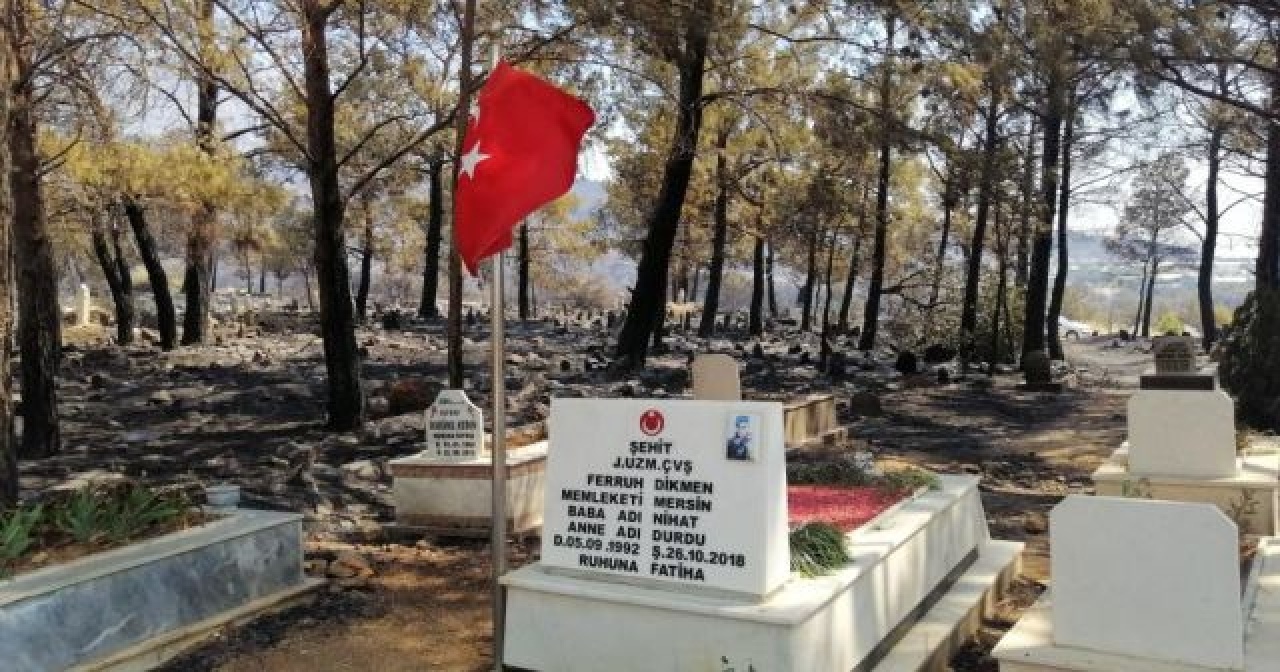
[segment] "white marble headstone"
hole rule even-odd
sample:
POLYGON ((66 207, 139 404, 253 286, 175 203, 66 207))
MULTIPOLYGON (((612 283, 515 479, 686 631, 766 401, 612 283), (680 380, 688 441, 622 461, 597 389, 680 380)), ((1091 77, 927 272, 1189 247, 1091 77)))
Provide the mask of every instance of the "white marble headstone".
POLYGON ((91 290, 87 284, 82 283, 79 287, 77 298, 77 324, 80 326, 86 326, 91 322, 92 299, 91 290))
POLYGON ((1229 478, 1237 475, 1237 466, 1233 400, 1222 390, 1139 390, 1128 401, 1129 470, 1135 476, 1160 476, 1202 478, 1229 478))
POLYGON ((1237 527, 1215 506, 1208 504, 1072 495, 1059 504, 1050 514, 1053 639, 1058 645, 1216 669, 1240 669, 1243 665, 1243 624, 1237 527))
POLYGON ((596 578, 710 593, 730 593, 761 599, 781 586, 790 576, 782 405, 775 402, 733 402, 558 398, 552 400, 541 561, 544 566, 596 578))
POLYGON ((698 400, 717 401, 740 401, 742 397, 738 362, 732 357, 725 354, 705 354, 696 356, 692 364, 693 397, 698 400))
POLYGON ((468 460, 478 458, 484 451, 484 427, 482 411, 472 403, 462 390, 446 389, 440 392, 435 400, 425 412, 426 455, 443 460, 468 460))

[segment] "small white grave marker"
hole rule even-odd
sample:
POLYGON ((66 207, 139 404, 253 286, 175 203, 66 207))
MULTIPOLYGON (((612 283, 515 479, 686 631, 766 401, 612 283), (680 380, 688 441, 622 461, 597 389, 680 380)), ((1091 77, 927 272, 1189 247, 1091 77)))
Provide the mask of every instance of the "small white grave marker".
POLYGON ((698 400, 715 401, 738 401, 742 399, 739 368, 735 358, 725 354, 703 354, 695 357, 691 367, 694 398, 698 400))
POLYGON ((1127 408, 1130 471, 1136 475, 1206 478, 1228 478, 1236 476, 1238 471, 1236 452, 1233 400, 1223 391, 1138 390, 1130 399, 1127 408))
POLYGON ((618 580, 762 598, 782 585, 790 577, 782 411, 780 403, 573 399, 554 399, 552 404, 542 556, 543 565, 618 580))
POLYGON ((92 300, 91 290, 87 284, 82 283, 79 287, 77 299, 77 322, 78 326, 85 326, 89 325, 91 320, 92 300))
POLYGON ((1059 645, 1216 669, 1241 669, 1243 665, 1243 626, 1237 528, 1217 507, 1207 504, 1071 495, 1051 512, 1051 555, 1053 640, 1059 645))
POLYGON ((431 457, 444 460, 464 460, 478 458, 485 450, 483 415, 481 410, 471 402, 462 390, 447 389, 441 391, 434 402, 425 412, 426 453, 431 457))

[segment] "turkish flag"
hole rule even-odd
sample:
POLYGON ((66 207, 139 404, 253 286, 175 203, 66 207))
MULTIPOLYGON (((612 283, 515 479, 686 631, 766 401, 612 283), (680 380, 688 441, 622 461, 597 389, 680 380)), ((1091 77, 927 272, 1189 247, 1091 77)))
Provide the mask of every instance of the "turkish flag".
POLYGON ((474 275, 480 261, 511 246, 513 229, 524 217, 567 192, 573 185, 582 137, 595 121, 594 112, 586 103, 539 78, 500 62, 479 92, 463 145, 455 194, 455 242, 467 270, 474 275))

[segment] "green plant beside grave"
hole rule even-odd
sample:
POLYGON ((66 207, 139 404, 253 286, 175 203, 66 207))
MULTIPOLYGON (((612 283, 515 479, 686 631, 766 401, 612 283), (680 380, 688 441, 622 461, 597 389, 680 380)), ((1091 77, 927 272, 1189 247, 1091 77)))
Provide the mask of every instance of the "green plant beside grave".
POLYGON ((936 490, 941 486, 937 474, 922 469, 911 467, 906 467, 899 469, 887 471, 882 475, 880 485, 886 489, 896 492, 913 492, 921 488, 936 490))
POLYGON ((35 531, 44 518, 44 508, 38 505, 27 509, 20 508, 9 512, 0 516, 0 577, 5 577, 10 573, 11 567, 33 547, 35 540, 35 531))
POLYGON ((123 487, 87 487, 47 502, 26 505, 0 514, 0 577, 6 577, 18 569, 29 569, 42 562, 31 562, 36 554, 67 560, 153 536, 188 527, 202 521, 201 515, 183 493, 165 493, 134 485, 123 487))
POLYGON ((853 559, 848 549, 846 536, 841 530, 832 525, 814 521, 792 531, 789 538, 792 571, 809 578, 827 574, 848 564, 853 559))
POLYGON ((835 459, 818 462, 800 462, 787 465, 787 482, 792 485, 831 485, 861 487, 876 487, 897 493, 914 491, 922 487, 937 489, 941 483, 935 473, 913 467, 906 467, 880 472, 870 462, 852 457, 843 457, 835 459))

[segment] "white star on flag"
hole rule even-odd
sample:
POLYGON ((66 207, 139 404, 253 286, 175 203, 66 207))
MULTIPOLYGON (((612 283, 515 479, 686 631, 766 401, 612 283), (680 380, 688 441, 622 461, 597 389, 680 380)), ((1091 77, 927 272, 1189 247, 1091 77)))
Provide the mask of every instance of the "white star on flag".
POLYGON ((474 179, 474 172, 479 163, 491 157, 480 152, 480 143, 478 140, 469 151, 461 157, 461 172, 467 175, 469 178, 474 179))

